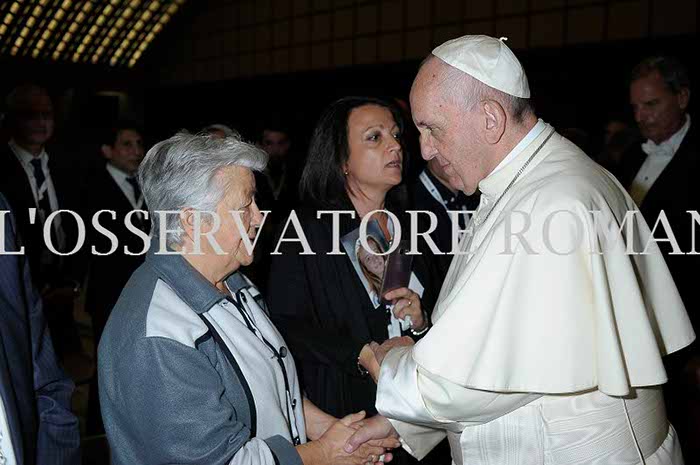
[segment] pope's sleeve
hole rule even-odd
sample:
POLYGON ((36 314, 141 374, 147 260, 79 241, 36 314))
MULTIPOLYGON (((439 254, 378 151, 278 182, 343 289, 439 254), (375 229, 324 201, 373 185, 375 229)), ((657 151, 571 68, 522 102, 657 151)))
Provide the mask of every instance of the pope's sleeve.
POLYGON ((421 459, 444 437, 447 431, 459 433, 466 427, 479 425, 488 422, 513 411, 537 399, 540 395, 529 393, 503 393, 470 389, 446 380, 423 369, 413 360, 411 347, 400 347, 389 352, 382 363, 378 384, 376 406, 378 411, 390 420, 401 437, 404 448, 417 458, 421 459))

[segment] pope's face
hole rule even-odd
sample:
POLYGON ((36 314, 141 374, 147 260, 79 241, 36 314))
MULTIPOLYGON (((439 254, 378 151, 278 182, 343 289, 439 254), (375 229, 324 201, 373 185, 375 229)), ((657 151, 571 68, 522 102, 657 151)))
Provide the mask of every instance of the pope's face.
POLYGON ((458 105, 448 97, 442 88, 440 76, 442 63, 437 59, 432 59, 421 68, 413 84, 410 96, 413 119, 420 133, 420 143, 422 156, 426 160, 436 159, 440 169, 451 186, 468 194, 472 194, 476 190, 481 179, 478 163, 482 146, 477 139, 476 120, 472 112, 458 105))
POLYGON ((666 140, 679 130, 685 121, 684 117, 688 102, 688 94, 684 91, 675 95, 667 86, 658 71, 633 81, 630 86, 630 100, 634 113, 635 119, 643 136, 658 144, 666 140))

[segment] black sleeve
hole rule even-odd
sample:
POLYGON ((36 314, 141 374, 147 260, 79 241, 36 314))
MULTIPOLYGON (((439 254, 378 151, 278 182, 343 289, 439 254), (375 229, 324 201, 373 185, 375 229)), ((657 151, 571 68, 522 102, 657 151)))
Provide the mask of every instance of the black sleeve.
MULTIPOLYGON (((362 348, 367 341, 358 342, 352 339, 351 335, 322 328, 319 324, 324 310, 316 308, 311 294, 309 278, 306 268, 312 263, 308 256, 299 255, 296 247, 283 244, 280 248, 281 255, 273 255, 268 286, 268 301, 272 320, 282 333, 297 359, 306 362, 339 366, 350 375, 361 376, 357 368, 357 359, 362 348)), ((323 283, 313 283, 318 286, 323 283)))

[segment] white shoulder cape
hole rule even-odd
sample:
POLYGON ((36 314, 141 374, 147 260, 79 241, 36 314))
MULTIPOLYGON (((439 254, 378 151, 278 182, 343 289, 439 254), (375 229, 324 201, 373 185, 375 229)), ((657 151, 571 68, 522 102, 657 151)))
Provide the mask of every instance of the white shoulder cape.
POLYGON ((638 211, 627 221, 632 228, 619 230, 627 211, 638 209, 613 176, 592 161, 572 143, 555 133, 542 147, 494 209, 495 200, 553 130, 549 125, 526 149, 502 169, 479 184, 485 198, 474 217, 475 231, 463 239, 462 250, 472 250, 474 254, 455 256, 433 315, 433 328, 413 349, 413 358, 424 369, 468 388, 504 392, 570 393, 596 388, 610 395, 627 395, 632 387, 658 385, 667 381, 661 357, 691 343, 695 337, 684 307, 659 249, 652 240, 645 256, 637 253, 646 248, 651 231, 638 211), (508 235, 523 230, 528 217, 531 223, 520 239, 508 235), (628 240, 636 254, 626 254, 628 240))

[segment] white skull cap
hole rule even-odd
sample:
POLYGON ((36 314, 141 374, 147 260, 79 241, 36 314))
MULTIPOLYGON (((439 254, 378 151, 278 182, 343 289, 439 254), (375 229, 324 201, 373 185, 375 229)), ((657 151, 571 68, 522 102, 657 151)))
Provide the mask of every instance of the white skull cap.
POLYGON ((530 91, 527 77, 520 62, 505 43, 507 38, 498 39, 483 35, 467 35, 448 41, 432 50, 432 54, 447 64, 464 72, 483 83, 489 86, 512 96, 523 98, 530 98, 530 91))

